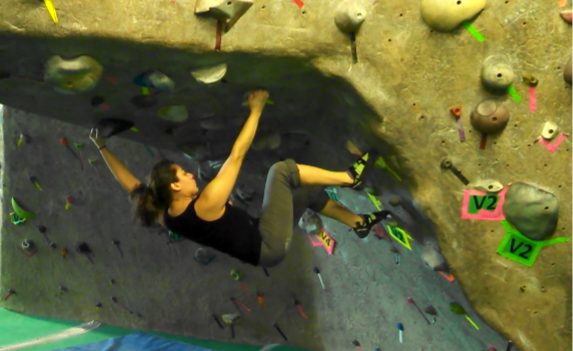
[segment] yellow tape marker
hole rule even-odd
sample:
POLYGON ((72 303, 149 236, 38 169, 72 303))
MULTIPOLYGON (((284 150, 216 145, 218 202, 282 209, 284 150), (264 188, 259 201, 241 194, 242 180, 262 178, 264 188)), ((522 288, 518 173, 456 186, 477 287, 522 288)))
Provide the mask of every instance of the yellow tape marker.
POLYGON ((409 250, 412 250, 409 240, 414 240, 411 236, 402 229, 398 227, 394 227, 387 225, 386 228, 389 235, 391 236, 409 250))

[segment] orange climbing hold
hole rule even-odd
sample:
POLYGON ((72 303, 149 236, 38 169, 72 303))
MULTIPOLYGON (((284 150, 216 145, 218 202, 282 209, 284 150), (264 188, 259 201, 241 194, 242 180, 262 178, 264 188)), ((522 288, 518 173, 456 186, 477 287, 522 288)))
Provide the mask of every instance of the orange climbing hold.
POLYGON ((461 106, 457 106, 452 108, 451 107, 450 112, 457 118, 461 117, 461 112, 462 108, 461 106))

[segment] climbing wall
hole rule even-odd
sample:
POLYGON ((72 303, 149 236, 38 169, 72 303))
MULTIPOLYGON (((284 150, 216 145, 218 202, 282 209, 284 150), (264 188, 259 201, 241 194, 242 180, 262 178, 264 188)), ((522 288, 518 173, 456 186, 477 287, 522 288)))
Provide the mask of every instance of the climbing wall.
POLYGON ((83 321, 96 318, 107 323, 233 341, 229 328, 220 329, 213 317, 239 310, 246 315, 235 329, 235 341, 256 344, 282 342, 318 350, 343 350, 359 343, 366 349, 505 349, 510 338, 520 350, 570 349, 572 319, 563 305, 571 306, 571 245, 565 242, 571 235, 571 23, 570 2, 511 0, 487 3, 483 0, 359 3, 310 1, 204 2, 177 0, 135 4, 127 1, 56 4, 50 15, 44 4, 9 0, 0 5, 0 102, 13 107, 5 118, 5 163, 3 167, 2 291, 15 290, 3 306, 24 312, 83 321), (312 229, 312 215, 293 243, 292 253, 282 265, 267 272, 250 268, 219 254, 206 266, 192 259, 198 247, 188 242, 167 243, 167 233, 136 229, 128 219, 129 202, 103 166, 86 140, 88 129, 95 124, 126 123, 124 131, 110 140, 111 147, 141 179, 160 156, 158 149, 207 180, 215 174, 247 115, 245 92, 261 85, 272 93, 236 192, 239 198, 254 190, 253 200, 235 202, 257 215, 265 170, 279 159, 287 157, 324 167, 343 170, 360 153, 373 148, 379 153, 376 176, 369 180, 370 195, 333 189, 330 195, 354 211, 371 211, 380 206, 397 212, 398 223, 386 223, 367 239, 360 242, 343 227, 322 218, 323 231, 312 229), (13 216, 12 196, 18 205, 37 215, 21 223, 13 216), (31 257, 20 250, 26 237, 38 243, 38 252, 31 257), (92 261, 75 251, 75 243, 84 241, 93 253, 92 261), (232 269, 242 270, 246 295, 230 274, 232 269), (27 264, 29 275, 8 268, 27 264), (322 288, 313 267, 319 268, 326 287, 322 288), (262 292, 266 308, 260 307, 256 292, 262 292), (69 256, 62 258, 61 249, 68 247, 69 256), (398 339, 400 322, 404 345, 398 339))

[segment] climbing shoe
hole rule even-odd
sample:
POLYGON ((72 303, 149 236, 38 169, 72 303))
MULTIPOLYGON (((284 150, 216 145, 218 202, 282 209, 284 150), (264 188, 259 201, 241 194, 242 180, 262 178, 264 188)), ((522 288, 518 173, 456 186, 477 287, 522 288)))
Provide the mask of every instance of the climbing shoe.
POLYGON ((342 186, 345 187, 349 187, 356 190, 364 190, 364 183, 363 181, 365 173, 367 169, 372 164, 373 156, 371 152, 367 152, 352 165, 347 171, 350 177, 354 180, 353 184, 342 186))
POLYGON ((363 219, 363 223, 360 225, 358 221, 356 227, 352 228, 358 237, 362 239, 368 236, 373 226, 378 223, 384 220, 394 220, 391 212, 387 210, 382 210, 384 211, 375 212, 368 214, 364 214, 360 215, 363 219))

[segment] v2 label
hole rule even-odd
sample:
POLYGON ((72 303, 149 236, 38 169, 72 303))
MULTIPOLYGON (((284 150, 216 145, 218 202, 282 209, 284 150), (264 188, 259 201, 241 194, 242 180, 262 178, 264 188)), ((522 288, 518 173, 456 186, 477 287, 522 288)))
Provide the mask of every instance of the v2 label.
POLYGON ((510 253, 515 254, 520 248, 524 247, 525 249, 526 250, 516 254, 519 256, 525 259, 529 259, 529 256, 527 256, 533 249, 533 247, 529 244, 522 242, 520 242, 516 247, 516 242, 515 238, 511 238, 510 245, 510 253))
POLYGON ((499 197, 497 195, 489 194, 491 195, 481 196, 472 196, 472 202, 473 200, 475 206, 478 210, 483 209, 486 204, 486 200, 488 200, 489 201, 487 205, 486 210, 491 210, 491 211, 495 210, 498 202, 499 197))

